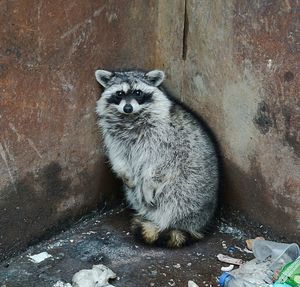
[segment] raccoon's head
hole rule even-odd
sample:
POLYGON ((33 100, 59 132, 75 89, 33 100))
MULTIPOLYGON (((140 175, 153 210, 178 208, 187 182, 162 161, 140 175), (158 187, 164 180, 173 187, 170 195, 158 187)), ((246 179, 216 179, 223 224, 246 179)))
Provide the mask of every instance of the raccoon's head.
POLYGON ((137 71, 119 72, 111 72, 103 70, 97 70, 95 74, 97 81, 104 87, 104 91, 99 101, 98 100, 97 112, 101 114, 112 111, 117 111, 120 113, 129 115, 138 113, 148 109, 160 109, 169 107, 169 102, 166 97, 158 87, 164 81, 164 72, 159 70, 154 70, 146 73, 137 71))

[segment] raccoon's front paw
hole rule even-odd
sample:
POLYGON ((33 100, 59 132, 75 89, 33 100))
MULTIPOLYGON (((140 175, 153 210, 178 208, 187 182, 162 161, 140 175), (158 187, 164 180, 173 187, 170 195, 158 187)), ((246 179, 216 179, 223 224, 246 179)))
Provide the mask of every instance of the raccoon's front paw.
POLYGON ((154 209, 158 206, 157 205, 154 201, 143 201, 144 206, 148 208, 149 209, 154 209))
POLYGON ((148 206, 148 207, 152 207, 152 208, 156 207, 156 197, 155 199, 156 191, 154 190, 149 190, 145 191, 144 189, 143 194, 143 198, 144 204, 148 206))

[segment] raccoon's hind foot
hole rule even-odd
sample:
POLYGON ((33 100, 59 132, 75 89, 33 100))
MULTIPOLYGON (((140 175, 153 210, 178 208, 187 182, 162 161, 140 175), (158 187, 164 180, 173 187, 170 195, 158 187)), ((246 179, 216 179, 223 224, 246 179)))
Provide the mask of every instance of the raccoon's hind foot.
POLYGON ((199 240, 203 238, 203 234, 196 232, 187 232, 182 230, 176 229, 168 229, 161 231, 159 229, 156 225, 151 222, 135 216, 131 223, 131 229, 136 238, 141 241, 147 244, 156 246, 172 248, 179 248, 199 240))
POLYGON ((144 220, 139 217, 136 217, 132 219, 131 224, 131 230, 136 238, 139 240, 151 245, 155 243, 158 239, 159 235, 159 231, 158 227, 153 224, 149 221, 144 220))

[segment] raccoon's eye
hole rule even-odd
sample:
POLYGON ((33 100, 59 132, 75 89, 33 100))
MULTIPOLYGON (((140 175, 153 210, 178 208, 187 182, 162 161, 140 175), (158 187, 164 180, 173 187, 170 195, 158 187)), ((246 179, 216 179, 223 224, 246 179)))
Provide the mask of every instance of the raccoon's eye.
POLYGON ((116 94, 118 97, 123 97, 125 95, 124 91, 117 91, 116 94))
POLYGON ((114 97, 115 97, 115 99, 119 101, 122 100, 123 96, 125 95, 124 91, 117 91, 114 97))
POLYGON ((142 95, 142 92, 139 90, 135 90, 134 93, 134 95, 138 97, 142 95))

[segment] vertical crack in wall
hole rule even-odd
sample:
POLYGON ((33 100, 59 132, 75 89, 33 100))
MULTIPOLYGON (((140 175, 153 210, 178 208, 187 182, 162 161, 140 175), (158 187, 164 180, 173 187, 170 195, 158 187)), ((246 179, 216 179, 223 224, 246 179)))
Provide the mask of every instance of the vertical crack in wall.
POLYGON ((189 22, 187 8, 187 4, 188 0, 185 0, 184 11, 184 23, 183 30, 182 47, 182 58, 185 62, 187 56, 188 44, 187 44, 189 29, 189 22))

